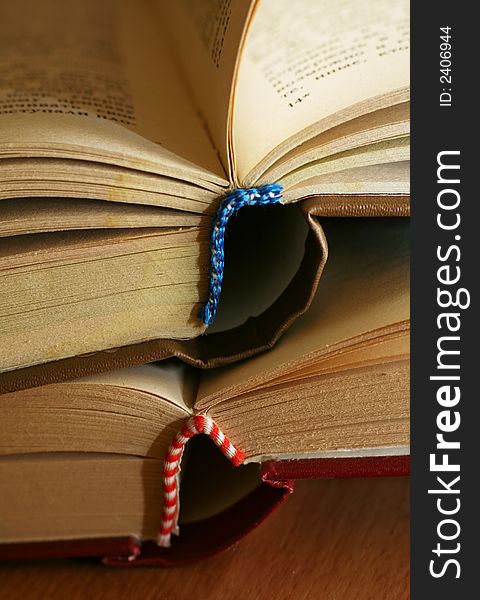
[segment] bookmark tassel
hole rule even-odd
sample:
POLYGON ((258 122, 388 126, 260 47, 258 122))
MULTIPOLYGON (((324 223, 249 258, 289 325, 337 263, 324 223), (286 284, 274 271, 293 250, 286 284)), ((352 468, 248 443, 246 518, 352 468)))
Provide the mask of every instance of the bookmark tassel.
POLYGON ((189 419, 174 437, 165 457, 164 468, 164 503, 161 527, 157 539, 157 544, 162 547, 169 547, 172 534, 178 535, 179 496, 179 479, 180 465, 185 445, 192 436, 203 433, 209 436, 234 466, 239 466, 243 461, 245 457, 244 453, 233 445, 229 439, 218 427, 211 417, 204 415, 199 415, 189 419))
POLYGON ((230 192, 222 201, 213 222, 211 233, 210 244, 209 291, 207 300, 199 315, 203 323, 208 326, 212 324, 215 318, 220 298, 222 283, 224 275, 224 244, 226 227, 230 217, 243 207, 246 206, 276 204, 282 201, 283 186, 279 184, 268 184, 257 188, 237 189, 230 192))

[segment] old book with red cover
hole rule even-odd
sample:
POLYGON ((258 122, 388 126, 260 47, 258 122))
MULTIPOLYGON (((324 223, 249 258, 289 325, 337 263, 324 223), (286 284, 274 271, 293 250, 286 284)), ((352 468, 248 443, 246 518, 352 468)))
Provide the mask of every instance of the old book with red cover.
POLYGON ((298 479, 393 476, 405 476, 409 474, 409 456, 394 456, 346 459, 319 459, 283 461, 268 461, 261 466, 261 483, 253 491, 230 507, 213 517, 182 527, 182 533, 168 549, 159 547, 153 542, 142 542, 132 537, 106 538, 43 542, 31 542, 0 545, 0 560, 22 560, 85 557, 100 559, 105 565, 112 566, 130 567, 150 565, 169 566, 184 564, 211 556, 229 547, 258 526, 272 512, 283 503, 294 490, 294 481, 298 479))

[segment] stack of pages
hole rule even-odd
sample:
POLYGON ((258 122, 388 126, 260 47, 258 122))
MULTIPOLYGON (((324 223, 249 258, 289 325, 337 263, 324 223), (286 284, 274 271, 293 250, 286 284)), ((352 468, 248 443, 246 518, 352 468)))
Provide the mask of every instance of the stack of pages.
POLYGON ((229 544, 262 519, 291 489, 290 479, 336 474, 393 474, 405 472, 409 441, 409 69, 408 3, 403 1, 264 0, 71 2, 20 0, 0 5, 0 553, 0 557, 92 555, 127 563, 186 561, 229 544), (154 544, 162 524, 164 461, 173 438, 194 415, 207 415, 244 454, 243 465, 233 469, 209 440, 198 437, 187 444, 182 461, 180 534, 167 549, 154 544), (242 208, 227 224, 225 243, 225 273, 215 322, 208 327, 200 315, 211 293, 212 221, 232 189, 245 188, 252 197, 279 183, 278 201, 242 208))

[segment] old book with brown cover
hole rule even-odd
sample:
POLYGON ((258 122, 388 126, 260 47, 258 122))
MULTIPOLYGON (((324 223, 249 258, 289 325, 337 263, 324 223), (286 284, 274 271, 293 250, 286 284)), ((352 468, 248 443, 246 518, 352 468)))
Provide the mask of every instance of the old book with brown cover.
MULTIPOLYGON (((5 390, 174 355, 200 366, 224 364, 269 347, 309 303, 327 254, 317 216, 406 215, 409 189, 408 166, 408 3, 385 0, 366 10, 365 0, 356 0, 346 13, 335 1, 320 5, 304 0, 293 9, 286 0, 179 3, 123 0, 103 3, 23 0, 1 6, 0 121, 0 348, 0 387, 5 390), (199 313, 208 296, 211 222, 225 196, 238 187, 254 190, 272 182, 281 185, 278 208, 247 209, 242 232, 251 238, 237 252, 242 275, 254 252, 255 268, 248 273, 251 294, 231 303, 222 298, 223 312, 208 337, 199 313), (320 199, 296 209, 298 201, 314 196, 320 199), (369 42, 359 43, 353 32, 361 29, 369 42), (320 53, 329 57, 321 65, 315 57, 320 53)), ((227 249, 227 271, 235 272, 227 249)))

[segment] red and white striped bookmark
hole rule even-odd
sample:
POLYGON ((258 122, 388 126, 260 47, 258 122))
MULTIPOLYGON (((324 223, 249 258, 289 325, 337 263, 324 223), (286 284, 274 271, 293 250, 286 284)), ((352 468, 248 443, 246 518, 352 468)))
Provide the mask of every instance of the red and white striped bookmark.
POLYGON ((157 539, 157 544, 162 547, 169 547, 172 534, 178 535, 179 497, 179 479, 180 465, 185 445, 189 439, 198 434, 203 433, 209 436, 235 467, 241 465, 245 457, 244 452, 234 446, 229 439, 218 427, 211 417, 205 415, 191 416, 174 437, 167 451, 164 463, 164 502, 161 527, 157 539))

